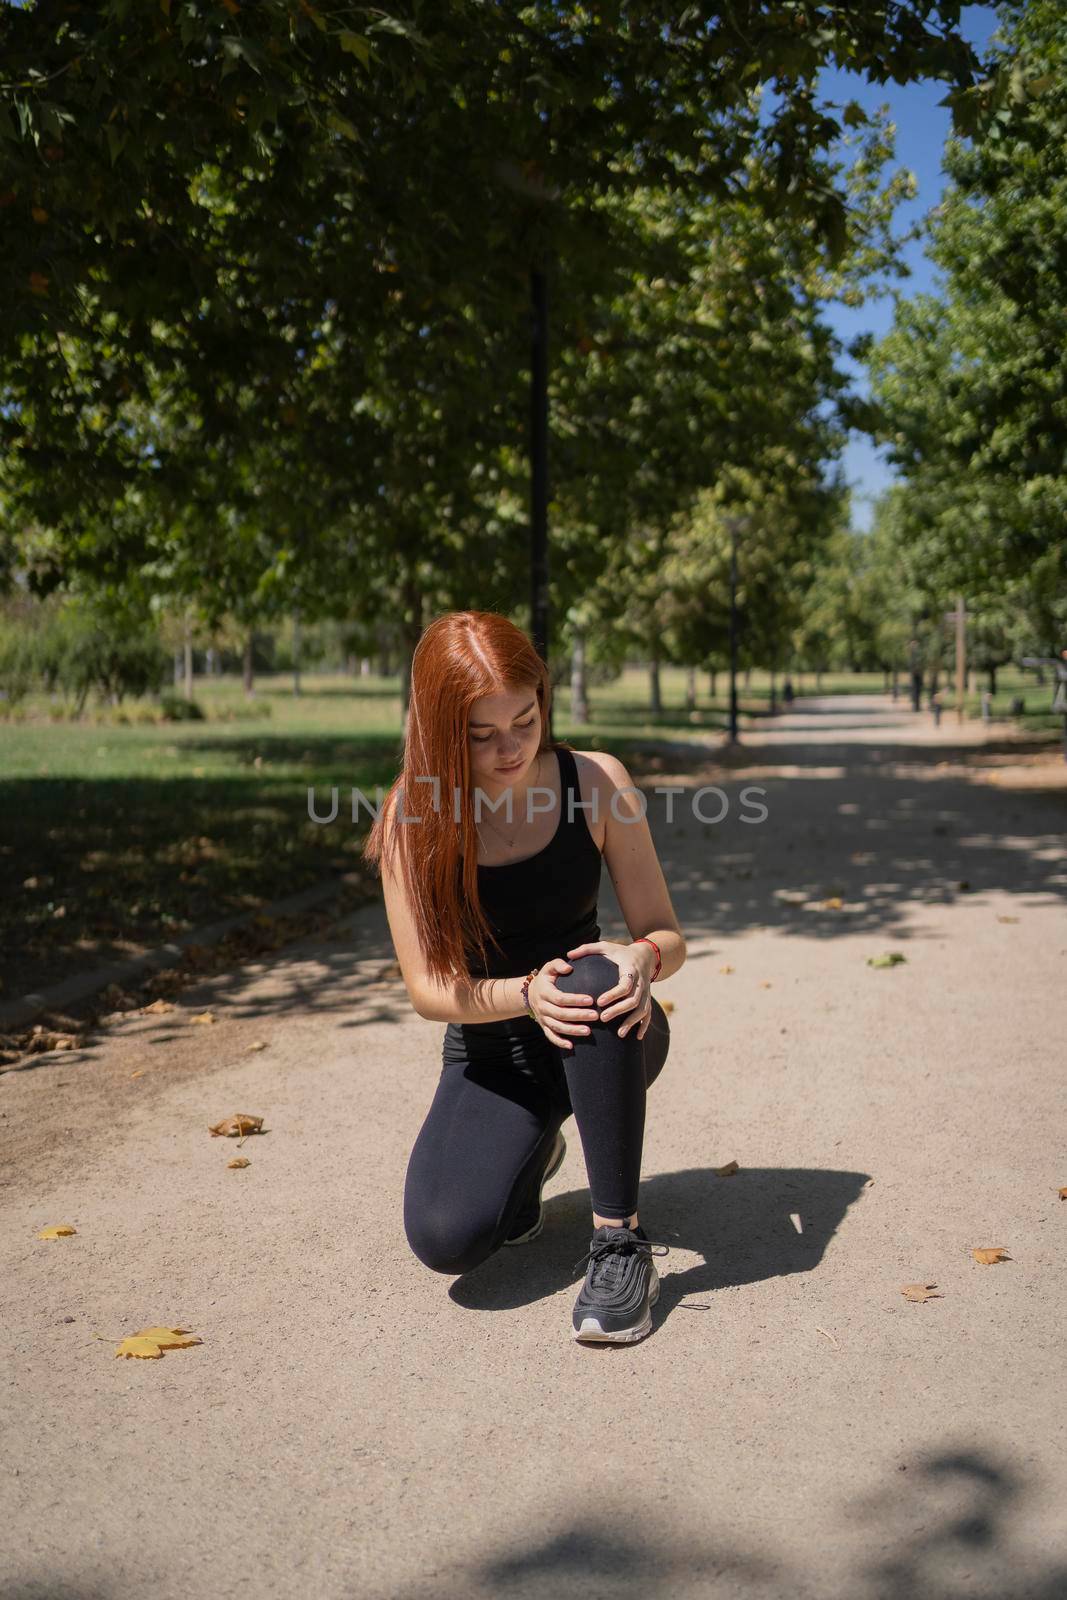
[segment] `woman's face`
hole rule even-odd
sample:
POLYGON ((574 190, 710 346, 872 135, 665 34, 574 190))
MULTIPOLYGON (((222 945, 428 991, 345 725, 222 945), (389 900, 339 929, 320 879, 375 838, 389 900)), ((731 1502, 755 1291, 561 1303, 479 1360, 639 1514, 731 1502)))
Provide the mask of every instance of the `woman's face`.
POLYGON ((488 790, 524 783, 530 777, 540 747, 542 728, 539 704, 535 690, 530 688, 498 693, 475 700, 471 708, 468 729, 468 738, 472 776, 488 790))

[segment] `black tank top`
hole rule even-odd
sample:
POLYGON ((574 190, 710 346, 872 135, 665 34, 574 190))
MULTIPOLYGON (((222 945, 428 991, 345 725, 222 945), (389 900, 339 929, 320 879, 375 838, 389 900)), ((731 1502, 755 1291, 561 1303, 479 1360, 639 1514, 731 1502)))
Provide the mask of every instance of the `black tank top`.
POLYGON ((479 894, 486 917, 500 942, 502 953, 487 941, 485 966, 470 949, 466 955, 473 978, 522 976, 573 946, 601 938, 596 912, 603 861, 583 811, 575 757, 570 750, 556 747, 561 776, 561 799, 556 831, 548 845, 532 856, 515 862, 477 866, 479 894))

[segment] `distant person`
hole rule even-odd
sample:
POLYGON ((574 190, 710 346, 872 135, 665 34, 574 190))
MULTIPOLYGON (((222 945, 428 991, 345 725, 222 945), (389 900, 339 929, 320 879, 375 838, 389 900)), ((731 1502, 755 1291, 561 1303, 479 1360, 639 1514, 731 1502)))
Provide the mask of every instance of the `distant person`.
POLYGON ((633 797, 622 799, 631 778, 620 761, 603 751, 576 751, 547 735, 552 690, 546 667, 527 635, 501 614, 471 611, 439 616, 421 635, 411 666, 409 726, 403 765, 368 836, 364 855, 380 866, 389 924, 407 991, 419 1016, 444 1023, 441 1076, 408 1161, 403 1223, 409 1244, 421 1263, 441 1273, 465 1274, 504 1246, 531 1242, 543 1228, 542 1188, 567 1153, 561 1125, 575 1115, 589 1180, 594 1228, 585 1279, 572 1311, 572 1337, 595 1342, 631 1343, 648 1333, 660 1283, 651 1257, 668 1249, 648 1240, 637 1213, 647 1090, 662 1070, 669 1048, 669 1023, 651 985, 683 965, 686 949, 647 823, 633 797), (602 863, 606 857, 633 942, 602 941, 596 915, 602 863), (486 813, 499 800, 503 822, 486 813))
POLYGON ((791 706, 794 700, 794 692, 791 677, 785 679, 783 690, 783 701, 786 706, 791 706))
POLYGON ((934 718, 934 723, 935 727, 939 727, 942 713, 942 702, 940 690, 934 690, 930 692, 929 702, 929 706, 934 718))

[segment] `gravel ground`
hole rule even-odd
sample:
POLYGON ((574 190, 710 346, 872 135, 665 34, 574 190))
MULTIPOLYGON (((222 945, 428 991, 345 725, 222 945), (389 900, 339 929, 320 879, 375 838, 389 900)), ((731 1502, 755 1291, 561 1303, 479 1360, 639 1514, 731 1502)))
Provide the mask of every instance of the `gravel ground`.
MULTIPOLYGON (((1052 1600, 1067 1591, 1064 1363, 1066 1186, 1064 1024, 1067 769, 1059 757, 946 715, 940 728, 882 697, 805 700, 738 751, 668 756, 658 780, 686 786, 668 823, 663 797, 650 793, 649 816, 689 946, 687 965, 656 990, 671 1005, 672 1053, 649 1097, 640 1210, 649 1237, 669 1245, 650 1337, 627 1349, 575 1344, 569 1320, 592 1227, 580 1137, 568 1121, 569 1156, 548 1187, 544 1233, 457 1279, 427 1271, 406 1246, 400 1209, 407 1156, 436 1086, 442 1026, 416 1017, 398 979, 382 907, 363 907, 337 928, 181 993, 171 1011, 118 1015, 80 1051, 30 1057, 0 1076, 6 1371, 0 1573, 3 1600, 184 1600, 245 1595, 346 1600, 494 1597, 827 1597, 831 1600, 1052 1600), (189 1327, 203 1342, 144 1362, 114 1359, 119 1340, 143 1326, 189 1327), (264 1132, 242 1142, 212 1138, 208 1126, 236 1112, 262 1116, 264 1132), (691 791, 719 784, 729 805, 722 823, 699 821, 691 791), (767 820, 745 824, 741 789, 760 786, 767 820), (1010 1259, 980 1266, 971 1249, 997 1245, 1010 1259), (892 950, 907 960, 878 971, 866 959, 892 950), (39 1230, 62 1222, 77 1234, 42 1242, 39 1230), (935 1284, 935 1297, 914 1303, 901 1289, 935 1284)), ((606 872, 600 910, 604 938, 627 937, 606 872)))

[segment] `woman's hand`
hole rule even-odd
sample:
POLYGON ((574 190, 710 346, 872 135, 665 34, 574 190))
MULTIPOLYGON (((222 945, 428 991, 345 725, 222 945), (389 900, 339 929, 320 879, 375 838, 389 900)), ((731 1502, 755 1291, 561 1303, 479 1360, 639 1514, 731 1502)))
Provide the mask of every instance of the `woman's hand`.
POLYGON ((571 964, 562 957, 555 957, 544 964, 529 985, 527 992, 529 1005, 546 1036, 554 1044, 569 1051, 574 1047, 563 1035, 587 1035, 590 1030, 587 1023, 598 1020, 598 1012, 592 1008, 592 996, 574 994, 556 988, 554 976, 573 970, 571 964))
POLYGON ((606 941, 595 941, 573 948, 566 953, 569 958, 591 953, 602 953, 619 967, 619 983, 595 999, 595 1004, 607 1008, 600 1011, 600 1021, 608 1021, 625 1013, 632 1013, 617 1031, 620 1037, 624 1036, 634 1027, 638 1028, 637 1038, 644 1039, 652 1016, 651 976, 656 958, 652 946, 646 943, 622 944, 606 941))

